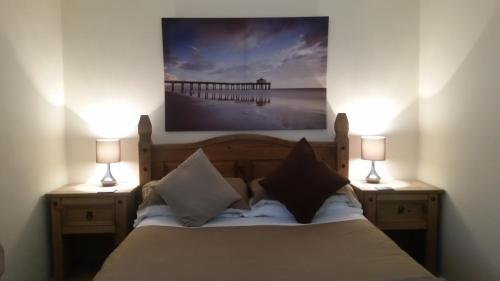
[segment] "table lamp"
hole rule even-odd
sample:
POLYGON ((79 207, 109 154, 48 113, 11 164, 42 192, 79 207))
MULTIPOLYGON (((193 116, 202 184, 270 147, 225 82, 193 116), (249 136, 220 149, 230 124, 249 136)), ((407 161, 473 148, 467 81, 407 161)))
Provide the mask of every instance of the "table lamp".
POLYGON ((385 156, 386 138, 381 136, 361 136, 361 158, 364 160, 371 160, 372 162, 371 168, 370 172, 366 178, 367 183, 380 183, 380 177, 377 173, 375 169, 375 161, 385 161, 385 156))
POLYGON ((120 162, 121 158, 120 147, 120 139, 96 139, 96 163, 107 163, 107 170, 104 176, 101 181, 103 187, 107 187, 116 185, 116 181, 114 177, 113 177, 111 173, 110 164, 120 162))

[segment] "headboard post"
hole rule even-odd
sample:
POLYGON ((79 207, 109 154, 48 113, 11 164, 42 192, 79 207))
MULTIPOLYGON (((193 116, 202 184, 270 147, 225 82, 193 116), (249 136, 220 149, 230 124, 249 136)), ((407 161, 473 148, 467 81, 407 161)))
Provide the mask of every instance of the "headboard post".
POLYGON ((140 185, 143 185, 151 180, 151 151, 152 141, 151 137, 152 133, 152 127, 151 122, 148 115, 141 115, 139 122, 138 128, 139 140, 139 169, 140 185))
POLYGON ((347 178, 349 174, 349 141, 348 136, 349 126, 347 117, 346 113, 338 113, 335 122, 334 126, 335 134, 335 140, 337 152, 337 171, 343 176, 347 178))

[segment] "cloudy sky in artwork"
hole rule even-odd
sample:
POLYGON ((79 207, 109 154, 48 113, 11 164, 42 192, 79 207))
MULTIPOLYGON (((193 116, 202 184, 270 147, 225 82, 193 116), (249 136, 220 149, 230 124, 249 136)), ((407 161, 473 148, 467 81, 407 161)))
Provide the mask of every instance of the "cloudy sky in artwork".
POLYGON ((165 80, 172 80, 211 81, 218 82, 250 82, 263 78, 271 82, 273 88, 326 88, 326 75, 328 32, 328 17, 302 17, 300 18, 212 18, 208 19, 168 18, 162 18, 165 80))

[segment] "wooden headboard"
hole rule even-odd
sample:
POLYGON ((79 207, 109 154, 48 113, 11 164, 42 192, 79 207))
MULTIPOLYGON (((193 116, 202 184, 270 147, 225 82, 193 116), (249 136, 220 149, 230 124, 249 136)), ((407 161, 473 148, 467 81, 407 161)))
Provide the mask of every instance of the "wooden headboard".
MULTIPOLYGON (((152 126, 148 115, 142 115, 138 124, 139 142, 139 156, 140 182, 141 186, 152 180, 160 179, 170 171, 174 169, 200 147, 224 177, 240 177, 248 181, 259 177, 263 177, 272 171, 289 152, 296 142, 268 136, 253 134, 238 134, 221 136, 194 143, 172 144, 152 144, 152 126)), ((336 137, 330 142, 311 142, 318 158, 324 161, 344 176, 348 176, 349 151, 348 128, 348 120, 345 113, 339 113, 336 118, 334 128, 336 137)))

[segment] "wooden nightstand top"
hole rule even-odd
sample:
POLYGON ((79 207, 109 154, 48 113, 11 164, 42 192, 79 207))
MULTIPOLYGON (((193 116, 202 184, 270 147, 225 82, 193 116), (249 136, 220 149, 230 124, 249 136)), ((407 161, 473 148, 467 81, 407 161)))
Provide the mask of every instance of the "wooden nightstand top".
POLYGON ((134 190, 138 187, 138 184, 128 183, 119 183, 115 186, 111 187, 103 187, 99 184, 93 184, 85 183, 83 184, 70 184, 59 188, 55 190, 48 193, 47 194, 48 197, 85 197, 108 196, 128 196, 132 194, 134 190))
POLYGON ((430 193, 428 192, 436 193, 440 193, 444 192, 443 190, 421 181, 417 180, 393 180, 382 182, 378 184, 372 184, 368 183, 363 180, 351 180, 351 184, 363 192, 391 193, 397 192, 420 193, 430 193), (381 190, 375 189, 378 187, 389 187, 393 190, 381 190))

